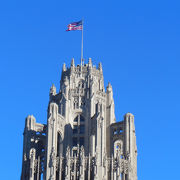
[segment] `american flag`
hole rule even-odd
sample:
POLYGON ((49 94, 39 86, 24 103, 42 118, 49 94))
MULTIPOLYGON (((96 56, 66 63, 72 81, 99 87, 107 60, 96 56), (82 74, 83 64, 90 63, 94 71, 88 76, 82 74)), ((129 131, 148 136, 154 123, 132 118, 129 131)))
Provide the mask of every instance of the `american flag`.
POLYGON ((82 19, 81 21, 75 22, 68 24, 68 27, 67 25, 68 29, 66 31, 78 30, 82 30, 82 19))

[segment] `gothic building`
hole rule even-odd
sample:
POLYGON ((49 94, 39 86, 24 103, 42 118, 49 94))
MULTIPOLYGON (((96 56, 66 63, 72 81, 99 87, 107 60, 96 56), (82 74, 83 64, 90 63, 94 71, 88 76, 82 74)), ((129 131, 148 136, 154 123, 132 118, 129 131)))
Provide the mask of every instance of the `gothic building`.
POLYGON ((70 67, 63 66, 60 84, 60 90, 56 93, 56 87, 52 84, 49 95, 49 102, 47 116, 47 124, 43 124, 37 123, 35 117, 30 114, 26 119, 24 133, 22 171, 21 180, 137 180, 137 154, 136 139, 134 121, 134 116, 130 113, 125 114, 123 121, 116 122, 114 111, 113 89, 110 83, 104 88, 103 72, 101 62, 97 68, 93 66, 90 57, 88 63, 75 66, 73 58, 70 67))

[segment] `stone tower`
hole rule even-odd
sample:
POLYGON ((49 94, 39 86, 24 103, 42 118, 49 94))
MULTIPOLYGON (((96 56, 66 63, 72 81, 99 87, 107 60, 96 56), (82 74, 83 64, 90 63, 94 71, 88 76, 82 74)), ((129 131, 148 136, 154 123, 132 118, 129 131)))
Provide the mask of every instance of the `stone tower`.
POLYGON ((47 117, 47 124, 41 124, 37 123, 35 118, 31 115, 26 118, 24 134, 22 172, 21 176, 21 180, 137 180, 137 154, 136 139, 134 121, 134 116, 130 113, 125 114, 124 120, 120 122, 116 122, 114 111, 113 91, 110 82, 105 90, 104 85, 103 72, 101 62, 97 68, 93 66, 90 57, 88 64, 79 65, 75 66, 74 59, 72 59, 70 68, 63 65, 60 83, 60 90, 56 93, 56 87, 52 84, 49 95, 49 101, 47 117))

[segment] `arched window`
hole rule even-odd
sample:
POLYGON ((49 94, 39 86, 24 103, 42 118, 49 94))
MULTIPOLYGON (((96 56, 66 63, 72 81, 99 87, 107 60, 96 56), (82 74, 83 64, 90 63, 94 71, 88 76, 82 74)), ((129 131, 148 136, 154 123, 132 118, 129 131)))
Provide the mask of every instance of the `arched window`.
POLYGON ((74 122, 78 122, 78 115, 74 120, 74 122))
POLYGON ((72 122, 77 123, 80 125, 80 124, 84 124, 85 120, 85 118, 81 115, 77 115, 74 119, 74 121, 72 122))
POLYGON ((85 83, 82 79, 80 82, 79 80, 78 87, 79 88, 85 88, 85 83))
POLYGON ((121 140, 116 140, 114 143, 114 156, 118 155, 117 154, 118 152, 121 156, 123 152, 123 144, 121 140))
POLYGON ((77 97, 75 99, 74 97, 73 107, 74 109, 78 109, 79 107, 79 101, 77 97))

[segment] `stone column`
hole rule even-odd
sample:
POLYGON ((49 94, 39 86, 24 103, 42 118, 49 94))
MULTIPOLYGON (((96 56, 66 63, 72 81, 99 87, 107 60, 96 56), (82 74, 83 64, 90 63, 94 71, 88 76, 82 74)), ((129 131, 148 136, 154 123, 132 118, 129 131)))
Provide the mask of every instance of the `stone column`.
POLYGON ((80 155, 80 180, 84 180, 84 149, 82 145, 80 155))
POLYGON ((95 135, 91 135, 91 144, 90 142, 91 146, 91 152, 90 150, 91 154, 91 157, 95 156, 95 135))
POLYGON ((117 153, 117 180, 121 180, 121 149, 119 149, 117 153))
POLYGON ((59 180, 61 180, 62 174, 62 168, 63 162, 62 164, 63 157, 62 159, 62 154, 60 154, 59 161, 59 180))
POLYGON ((40 156, 38 156, 37 167, 37 180, 39 180, 40 176, 40 156))
POLYGON ((70 180, 70 151, 69 147, 67 147, 66 154, 66 160, 65 173, 65 180, 70 180))
POLYGON ((76 178, 77 173, 76 170, 77 172, 76 168, 76 164, 77 158, 75 155, 74 160, 74 180, 76 180, 77 176, 76 178))
POLYGON ((120 171, 120 167, 118 167, 117 170, 117 180, 121 180, 121 177, 120 174, 121 176, 120 171))
POLYGON ((115 157, 111 156, 111 180, 114 180, 114 176, 113 171, 114 171, 113 162, 114 158, 115 157))
POLYGON ((56 163, 55 165, 56 158, 57 154, 56 156, 57 136, 57 127, 58 109, 58 105, 55 103, 50 103, 49 108, 49 113, 47 135, 47 144, 46 149, 47 147, 46 156, 47 160, 46 169, 46 180, 52 179, 51 180, 56 178, 56 163))
POLYGON ((129 162, 129 168, 131 168, 131 172, 129 169, 127 176, 128 179, 133 180, 137 180, 137 154, 136 139, 135 130, 134 121, 134 117, 131 113, 127 113, 124 118, 125 130, 125 140, 124 138, 125 144, 125 153, 126 157, 129 162))
POLYGON ((103 159, 103 180, 106 180, 108 176, 107 177, 108 167, 108 162, 106 153, 105 152, 103 159))
POLYGON ((30 162, 30 171, 29 174, 30 172, 29 178, 30 176, 29 180, 34 180, 34 175, 35 161, 36 152, 34 148, 33 147, 30 151, 30 158, 29 156, 30 162))
POLYGON ((89 153, 88 162, 88 180, 90 180, 91 170, 91 157, 89 153))

